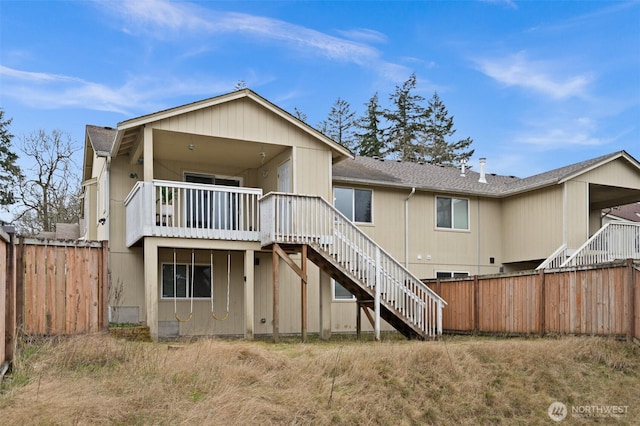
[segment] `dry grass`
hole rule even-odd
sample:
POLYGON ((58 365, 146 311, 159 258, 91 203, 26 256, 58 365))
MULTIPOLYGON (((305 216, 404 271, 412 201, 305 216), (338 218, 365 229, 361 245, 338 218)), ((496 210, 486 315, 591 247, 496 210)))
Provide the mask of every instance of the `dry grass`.
MULTIPOLYGON (((640 346, 599 338, 535 339, 450 338, 437 342, 388 341, 383 343, 346 341, 310 344, 253 342, 205 339, 181 344, 176 350, 165 344, 127 342, 104 335, 93 335, 33 343, 23 346, 16 360, 12 380, 0 386, 1 424, 374 424, 551 424, 546 408, 556 400, 570 405, 627 405, 628 413, 620 419, 599 419, 604 423, 634 423, 640 416, 640 346)), ((595 420, 570 418, 570 424, 591 424, 595 420)))

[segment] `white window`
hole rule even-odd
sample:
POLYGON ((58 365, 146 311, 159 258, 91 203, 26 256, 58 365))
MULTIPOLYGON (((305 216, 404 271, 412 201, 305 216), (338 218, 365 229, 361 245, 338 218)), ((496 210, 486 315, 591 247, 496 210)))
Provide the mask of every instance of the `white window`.
POLYGON ((469 200, 449 197, 436 197, 436 227, 442 229, 469 230, 469 200))
POLYGON ((349 219, 354 222, 368 223, 372 223, 372 190, 340 187, 336 187, 334 190, 334 204, 337 209, 349 219))
POLYGON ((192 274, 192 264, 176 263, 174 272, 174 263, 166 263, 162 265, 161 277, 162 287, 162 298, 196 298, 210 298, 212 289, 212 270, 210 265, 193 265, 193 282, 191 278, 192 274), (174 292, 174 285, 175 287, 175 295, 174 292))
POLYGON ((470 273, 466 272, 460 272, 440 271, 436 271, 436 278, 442 278, 463 277, 468 277, 470 273))
POLYGON ((341 284, 334 280, 332 280, 334 284, 333 289, 334 287, 334 300, 356 300, 355 296, 351 293, 344 287, 341 284))

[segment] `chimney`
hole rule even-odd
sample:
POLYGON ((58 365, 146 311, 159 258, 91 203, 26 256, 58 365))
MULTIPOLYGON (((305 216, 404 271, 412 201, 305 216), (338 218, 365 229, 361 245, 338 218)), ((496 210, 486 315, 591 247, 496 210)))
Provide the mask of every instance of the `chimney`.
POLYGON ((487 183, 485 175, 486 159, 487 158, 481 158, 479 159, 480 165, 480 176, 478 182, 483 183, 487 183))
POLYGON ((460 161, 461 171, 460 176, 462 177, 466 177, 465 171, 466 161, 467 160, 462 160, 460 161))

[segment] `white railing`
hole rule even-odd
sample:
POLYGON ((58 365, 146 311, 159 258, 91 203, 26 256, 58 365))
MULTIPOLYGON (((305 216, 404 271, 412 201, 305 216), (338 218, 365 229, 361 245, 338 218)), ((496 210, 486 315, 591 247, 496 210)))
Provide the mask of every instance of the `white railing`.
POLYGON ((153 182, 138 182, 134 187, 125 200, 126 222, 126 242, 129 247, 144 236, 178 237, 252 241, 259 241, 259 200, 262 196, 262 189, 248 188, 154 180, 153 182))
POLYGON ((309 196, 278 193, 268 193, 261 201, 261 228, 260 238, 263 246, 274 243, 285 244, 308 244, 313 245, 331 256, 352 279, 374 296, 375 304, 382 304, 401 318, 404 322, 421 331, 424 337, 434 337, 442 333, 442 311, 446 302, 385 251, 334 207, 319 196, 309 196))
POLYGON ((606 224, 599 230, 560 266, 575 266, 604 263, 620 259, 640 259, 640 223, 621 223, 611 222, 606 224))
POLYGON ((536 268, 536 270, 549 269, 558 268, 564 263, 567 258, 567 248, 566 244, 562 244, 557 250, 536 268))

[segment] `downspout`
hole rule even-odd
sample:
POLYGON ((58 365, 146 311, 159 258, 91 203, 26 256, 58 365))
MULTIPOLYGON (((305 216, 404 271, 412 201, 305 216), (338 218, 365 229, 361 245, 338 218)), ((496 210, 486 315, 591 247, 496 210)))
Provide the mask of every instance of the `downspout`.
POLYGON ((110 153, 107 157, 106 166, 106 192, 107 196, 106 205, 106 211, 105 216, 106 220, 105 225, 105 230, 107 242, 110 238, 110 198, 111 200, 110 191, 110 167, 112 158, 110 153))
MULTIPOLYGON (((106 168, 105 172, 106 176, 105 180, 106 182, 106 188, 105 190, 107 195, 105 217, 106 218, 105 225, 105 232, 107 243, 107 250, 109 250, 109 244, 110 236, 109 232, 110 228, 110 198, 111 200, 110 191, 110 168, 112 157, 110 153, 106 160, 106 168)), ((108 303, 107 308, 108 320, 110 324, 112 321, 112 311, 110 303, 108 303)), ((110 274, 110 267, 109 269, 109 276, 110 274)))
POLYGON ((477 223, 478 243, 477 254, 478 258, 477 273, 479 276, 481 273, 481 220, 480 216, 481 212, 480 202, 480 198, 478 195, 477 200, 477 223))
POLYGON ((411 192, 405 200, 405 267, 408 271, 409 267, 409 199, 414 195, 416 188, 413 186, 411 192))

